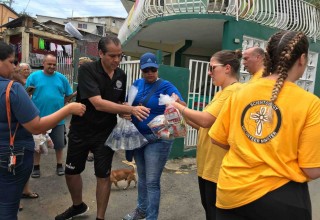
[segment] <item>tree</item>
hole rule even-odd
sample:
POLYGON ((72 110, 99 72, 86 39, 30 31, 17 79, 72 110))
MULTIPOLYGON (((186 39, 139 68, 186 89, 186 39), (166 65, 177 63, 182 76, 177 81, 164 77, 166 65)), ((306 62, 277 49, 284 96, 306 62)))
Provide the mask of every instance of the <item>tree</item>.
POLYGON ((318 8, 320 9, 320 1, 318 0, 305 0, 308 2, 314 5, 318 8))

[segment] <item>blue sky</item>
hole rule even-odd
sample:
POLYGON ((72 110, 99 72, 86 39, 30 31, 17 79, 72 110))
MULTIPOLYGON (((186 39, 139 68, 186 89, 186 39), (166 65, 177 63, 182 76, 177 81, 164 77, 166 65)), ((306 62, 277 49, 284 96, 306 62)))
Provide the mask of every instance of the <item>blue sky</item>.
POLYGON ((109 16, 122 17, 124 18, 128 15, 122 4, 120 0, 64 0, 15 0, 12 4, 12 8, 18 13, 25 11, 25 12, 34 17, 37 15, 45 15, 55 17, 59 17, 64 18, 73 16, 74 17, 79 17, 81 16, 85 17, 90 16, 109 16))

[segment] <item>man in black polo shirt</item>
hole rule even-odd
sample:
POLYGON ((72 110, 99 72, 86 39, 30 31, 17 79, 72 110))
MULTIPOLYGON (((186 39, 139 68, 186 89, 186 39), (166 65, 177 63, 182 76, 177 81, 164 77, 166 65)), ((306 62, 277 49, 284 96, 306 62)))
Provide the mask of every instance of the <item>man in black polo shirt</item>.
POLYGON ((82 201, 82 179, 80 174, 85 168, 86 159, 90 149, 94 156, 94 166, 97 183, 97 190, 96 194, 97 206, 97 219, 104 219, 105 214, 109 198, 111 185, 110 180, 111 165, 114 152, 111 148, 104 146, 104 143, 115 126, 117 122, 116 114, 132 114, 141 120, 145 119, 149 113, 149 109, 142 106, 133 106, 122 105, 125 99, 126 77, 124 71, 118 68, 122 55, 121 45, 118 38, 112 36, 102 37, 99 42, 98 47, 100 59, 97 61, 83 64, 79 69, 77 95, 76 101, 86 105, 86 113, 81 117, 72 117, 70 130, 65 172, 65 176, 68 187, 73 203, 73 205, 60 215, 56 216, 55 220, 64 220, 84 213, 88 210, 88 206, 82 201))

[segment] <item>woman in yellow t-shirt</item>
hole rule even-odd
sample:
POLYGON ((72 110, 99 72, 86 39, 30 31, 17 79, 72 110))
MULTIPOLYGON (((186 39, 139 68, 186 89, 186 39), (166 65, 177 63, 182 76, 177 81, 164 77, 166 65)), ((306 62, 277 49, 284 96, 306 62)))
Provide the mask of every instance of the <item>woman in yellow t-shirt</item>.
POLYGON ((240 64, 240 59, 242 55, 241 51, 234 51, 224 50, 216 53, 211 57, 208 73, 211 78, 214 85, 216 86, 220 86, 222 90, 215 94, 214 98, 212 100, 205 108, 202 112, 190 109, 176 102, 173 105, 182 113, 189 125, 199 130, 197 150, 197 170, 199 185, 201 200, 206 213, 206 220, 215 220, 216 212, 215 201, 216 203, 216 185, 221 164, 222 159, 227 151, 211 143, 210 137, 208 135, 209 129, 215 121, 223 105, 229 96, 241 85, 238 81, 238 72, 240 64))
POLYGON ((208 132, 214 143, 229 150, 223 160, 219 175, 219 179, 217 187, 217 219, 222 220, 251 219, 311 220, 312 216, 310 199, 307 182, 320 177, 320 150, 319 146, 320 134, 320 102, 319 98, 297 86, 294 82, 303 75, 308 61, 308 38, 301 32, 290 32, 278 32, 271 37, 266 48, 266 59, 263 77, 252 83, 248 84, 228 99, 215 123, 208 132))

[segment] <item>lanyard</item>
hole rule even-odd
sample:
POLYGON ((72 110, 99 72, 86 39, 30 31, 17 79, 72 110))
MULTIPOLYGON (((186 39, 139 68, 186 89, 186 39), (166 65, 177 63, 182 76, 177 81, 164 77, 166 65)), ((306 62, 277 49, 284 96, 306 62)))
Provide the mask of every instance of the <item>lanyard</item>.
POLYGON ((9 146, 12 153, 14 148, 14 143, 15 135, 19 125, 19 123, 17 123, 15 131, 13 135, 12 136, 11 127, 11 116, 10 99, 10 90, 13 83, 11 80, 7 86, 6 91, 6 107, 8 123, 9 129, 10 140, 10 144, 9 146))

